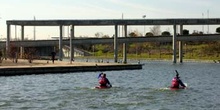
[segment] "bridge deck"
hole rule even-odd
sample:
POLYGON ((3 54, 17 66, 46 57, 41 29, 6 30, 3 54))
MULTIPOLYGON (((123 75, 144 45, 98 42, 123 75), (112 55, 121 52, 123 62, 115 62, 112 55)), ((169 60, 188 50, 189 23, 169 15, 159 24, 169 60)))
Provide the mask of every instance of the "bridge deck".
MULTIPOLYGON (((128 38, 122 37, 118 38, 118 42, 121 43, 130 43, 147 42, 172 42, 172 36, 150 36, 148 37, 126 37, 128 38)), ((59 40, 29 40, 27 41, 11 41, 11 43, 15 46, 31 47, 32 46, 38 47, 39 46, 52 46, 59 45, 59 40)), ((203 35, 178 35, 177 37, 177 41, 219 41, 220 39, 220 34, 205 34, 203 35)), ((75 45, 80 44, 113 44, 114 42, 113 38, 75 38, 77 39, 73 39, 72 43, 75 45)), ((63 45, 69 45, 70 41, 68 40, 63 40, 63 45)), ((2 42, 4 41, 0 42, 0 45, 2 48, 6 46, 6 42, 2 42)))
POLYGON ((202 18, 178 18, 174 19, 108 19, 90 20, 9 20, 8 19, 7 24, 14 25, 34 26, 51 26, 68 25, 85 26, 110 25, 175 25, 173 24, 180 25, 208 25, 206 24, 213 25, 220 24, 220 19, 218 18, 210 18, 206 19, 202 18))

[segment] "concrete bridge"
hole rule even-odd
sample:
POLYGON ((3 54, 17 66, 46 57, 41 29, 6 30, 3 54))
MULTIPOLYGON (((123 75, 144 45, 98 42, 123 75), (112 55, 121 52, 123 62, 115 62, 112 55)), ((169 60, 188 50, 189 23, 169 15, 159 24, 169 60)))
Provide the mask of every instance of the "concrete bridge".
MULTIPOLYGON (((151 42, 172 42, 172 36, 142 36, 138 37, 122 37, 118 38, 118 43, 132 43, 151 42)), ((59 40, 27 40, 25 41, 10 41, 14 46, 19 47, 29 47, 33 46, 35 47, 50 46, 54 46, 59 45, 59 40)), ((220 40, 220 34, 206 34, 202 35, 177 35, 177 41, 213 41, 220 40)), ((113 44, 114 42, 114 38, 76 38, 72 40, 72 44, 74 45, 87 44, 113 44)), ((63 43, 63 45, 70 45, 70 41, 67 39, 66 39, 62 41, 63 43)), ((5 48, 6 46, 6 42, 2 41, 0 41, 0 47, 5 48)))
MULTIPOLYGON (((18 41, 16 44, 21 46, 28 45, 35 45, 33 44, 40 45, 45 45, 52 44, 59 45, 59 59, 62 59, 62 49, 63 43, 71 44, 70 45, 71 52, 70 59, 70 63, 72 60, 74 55, 73 54, 73 45, 79 43, 89 43, 93 44, 100 43, 114 43, 114 61, 117 62, 118 58, 118 43, 123 43, 123 62, 127 64, 127 53, 126 55, 127 47, 127 43, 134 42, 144 42, 148 41, 155 42, 159 41, 160 42, 172 41, 173 47, 173 63, 176 63, 177 58, 176 54, 177 50, 177 47, 176 42, 179 41, 179 59, 181 63, 182 61, 183 55, 182 48, 183 46, 182 41, 191 41, 189 40, 197 41, 218 40, 219 40, 219 35, 203 35, 199 37, 200 36, 186 36, 182 35, 183 33, 183 26, 186 25, 216 25, 220 24, 220 18, 198 19, 188 19, 185 18, 181 19, 126 19, 118 19, 96 20, 8 20, 7 23, 7 32, 6 51, 9 51, 11 31, 11 25, 20 25, 21 27, 21 38, 22 42, 18 43, 18 41), (173 36, 159 37, 151 37, 127 38, 127 26, 131 26, 129 25, 172 25, 173 27, 173 36), (24 41, 24 26, 58 26, 60 30, 60 33, 59 42, 50 40, 45 43, 41 41, 24 41), (114 38, 106 39, 78 39, 74 38, 75 36, 74 27, 77 26, 111 26, 109 25, 114 26, 115 32, 114 38), (69 41, 63 41, 63 26, 71 26, 71 36, 69 41), (124 26, 124 35, 126 35, 122 38, 118 38, 118 26, 124 26), (180 34, 178 37, 177 32, 177 28, 176 28, 179 24, 180 26, 180 34)), ((21 48, 21 52, 23 51, 21 48)))
MULTIPOLYGON (((149 42, 172 42, 172 36, 151 36, 143 37, 145 36, 141 36, 139 37, 119 37, 118 39, 118 43, 132 43, 149 42)), ((26 41, 11 41, 12 44, 17 47, 35 47, 50 46, 54 46, 59 45, 59 40, 28 40, 26 41)), ((205 35, 177 35, 177 41, 214 41, 219 40, 220 42, 220 34, 207 34, 205 35)), ((73 45, 88 44, 112 44, 114 43, 114 39, 112 38, 76 38, 72 40, 73 45)), ((6 46, 6 42, 0 41, 0 46, 1 48, 5 48, 6 46)), ((63 40, 63 45, 70 45, 70 43, 68 39, 64 39, 66 40, 63 40)), ((74 51, 76 51, 75 49, 74 51)))

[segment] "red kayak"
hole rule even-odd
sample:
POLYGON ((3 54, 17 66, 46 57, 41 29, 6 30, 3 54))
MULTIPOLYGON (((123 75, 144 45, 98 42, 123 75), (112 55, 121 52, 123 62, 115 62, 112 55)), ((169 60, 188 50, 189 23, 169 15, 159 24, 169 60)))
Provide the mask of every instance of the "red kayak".
POLYGON ((104 86, 97 86, 94 88, 99 89, 108 89, 112 87, 104 86))
POLYGON ((187 83, 185 83, 183 84, 187 87, 181 87, 177 88, 169 87, 172 91, 173 90, 186 89, 188 87, 187 83))
POLYGON ((177 90, 182 89, 186 89, 186 87, 174 88, 170 87, 171 90, 177 90))

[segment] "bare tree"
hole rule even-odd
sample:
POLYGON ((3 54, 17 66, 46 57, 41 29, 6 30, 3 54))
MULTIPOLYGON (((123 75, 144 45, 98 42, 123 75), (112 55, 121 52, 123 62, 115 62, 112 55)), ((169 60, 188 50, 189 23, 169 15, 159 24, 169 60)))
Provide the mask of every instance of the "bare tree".
POLYGON ((141 33, 136 30, 134 31, 129 33, 129 37, 136 37, 141 36, 141 33))
POLYGON ((153 26, 151 29, 150 27, 150 32, 154 34, 152 35, 155 35, 156 36, 161 34, 161 30, 159 25, 157 25, 153 26))
POLYGON ((37 58, 39 56, 36 54, 37 52, 36 48, 30 47, 26 48, 25 49, 25 54, 24 52, 25 59, 27 59, 29 63, 32 63, 34 58, 37 58))
POLYGON ((100 38, 104 35, 103 34, 102 32, 97 32, 96 34, 95 32, 95 37, 100 38))
POLYGON ((10 59, 12 59, 13 63, 17 63, 17 58, 18 54, 17 56, 18 48, 14 45, 16 44, 10 43, 10 48, 8 54, 10 59))

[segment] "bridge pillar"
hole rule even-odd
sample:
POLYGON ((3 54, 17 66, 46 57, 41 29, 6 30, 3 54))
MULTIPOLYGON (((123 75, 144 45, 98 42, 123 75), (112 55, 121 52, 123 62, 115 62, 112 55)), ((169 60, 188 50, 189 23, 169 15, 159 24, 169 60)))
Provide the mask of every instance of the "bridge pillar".
POLYGON ((62 44, 63 30, 63 26, 61 24, 59 27, 60 31, 59 44, 59 60, 62 61, 63 55, 62 46, 63 48, 62 44))
MULTIPOLYGON (((183 46, 182 41, 179 41, 179 62, 182 63, 183 61, 183 46)), ((180 25, 180 35, 183 35, 183 25, 180 25)))
POLYGON ((176 38, 177 34, 176 36, 176 25, 173 25, 174 32, 173 35, 172 43, 173 53, 173 63, 176 63, 176 54, 177 50, 176 41, 177 41, 176 38))
POLYGON ((115 29, 114 42, 114 62, 117 63, 118 61, 118 25, 115 25, 115 29))
MULTIPOLYGON (((24 41, 24 25, 21 25, 21 41, 24 41)), ((24 56, 24 47, 21 46, 20 49, 20 58, 23 58, 24 56)))
POLYGON ((71 65, 73 60, 74 60, 74 47, 72 41, 75 35, 74 30, 75 32, 74 28, 74 25, 71 25, 71 29, 70 42, 70 61, 71 65))
MULTIPOLYGON (((123 43, 123 63, 125 63, 126 65, 127 61, 127 43, 123 43)), ((124 25, 124 36, 127 37, 127 25, 124 25)))
POLYGON ((8 24, 7 25, 7 36, 6 45, 6 49, 5 58, 7 59, 9 54, 10 48, 10 40, 11 34, 11 30, 10 26, 12 25, 8 24))

